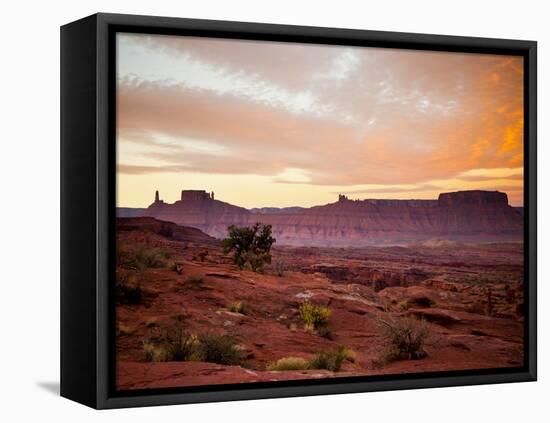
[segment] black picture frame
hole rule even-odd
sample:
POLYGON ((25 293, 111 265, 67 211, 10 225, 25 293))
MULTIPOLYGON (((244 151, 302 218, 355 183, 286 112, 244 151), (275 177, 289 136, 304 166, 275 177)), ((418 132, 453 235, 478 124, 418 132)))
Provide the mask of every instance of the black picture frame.
POLYGON ((345 393, 513 382, 535 381, 537 377, 536 249, 537 245, 536 207, 537 45, 535 41, 526 41, 281 25, 111 14, 99 13, 68 24, 61 28, 61 395, 96 409, 345 393), (525 364, 520 368, 430 373, 227 385, 190 388, 172 388, 120 393, 113 390, 114 340, 114 302, 110 275, 114 272, 115 168, 115 63, 114 36, 119 31, 144 33, 190 35, 239 39, 445 51, 520 55, 524 57, 524 126, 525 306, 525 364))

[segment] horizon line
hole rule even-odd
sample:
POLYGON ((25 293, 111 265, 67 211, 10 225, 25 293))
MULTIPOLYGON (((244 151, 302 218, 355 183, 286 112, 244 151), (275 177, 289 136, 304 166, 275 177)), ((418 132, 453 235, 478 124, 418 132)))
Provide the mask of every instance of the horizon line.
MULTIPOLYGON (((401 202, 408 201, 421 201, 425 202, 432 201, 438 201, 440 196, 443 194, 457 193, 462 192, 484 192, 501 193, 506 195, 508 207, 519 207, 523 208, 525 204, 513 204, 510 202, 510 198, 507 192, 496 190, 489 190, 475 189, 473 190, 461 190, 440 192, 437 198, 426 199, 416 198, 408 198, 404 199, 394 198, 349 198, 347 194, 343 193, 335 193, 338 197, 336 201, 323 204, 318 204, 311 206, 302 206, 298 205, 286 206, 277 206, 273 205, 267 206, 263 206, 247 207, 241 206, 235 203, 229 203, 218 198, 214 199, 212 196, 211 200, 216 200, 249 210, 256 209, 275 208, 279 209, 298 208, 302 208, 306 209, 318 206, 333 204, 339 202, 341 197, 348 201, 397 201, 401 202)), ((116 205, 116 208, 139 209, 146 209, 156 202, 153 201, 145 206, 126 206, 116 205)), ((154 198, 157 198, 157 194, 160 201, 168 205, 172 205, 183 200, 179 199, 172 202, 166 202, 160 198, 160 190, 155 190, 154 198)), ((214 193, 213 191, 209 191, 202 189, 184 189, 180 192, 201 192, 209 195, 214 193)))

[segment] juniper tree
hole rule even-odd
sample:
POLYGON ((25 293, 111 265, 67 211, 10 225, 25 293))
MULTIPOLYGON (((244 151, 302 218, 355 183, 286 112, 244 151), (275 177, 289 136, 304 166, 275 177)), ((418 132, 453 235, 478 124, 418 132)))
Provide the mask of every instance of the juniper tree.
POLYGON ((233 258, 234 263, 241 269, 248 266, 254 271, 261 271, 264 265, 271 263, 271 259, 270 250, 276 239, 272 237, 272 226, 257 223, 250 227, 239 227, 232 225, 228 227, 228 237, 222 241, 222 246, 225 254, 232 252, 234 253, 233 258))

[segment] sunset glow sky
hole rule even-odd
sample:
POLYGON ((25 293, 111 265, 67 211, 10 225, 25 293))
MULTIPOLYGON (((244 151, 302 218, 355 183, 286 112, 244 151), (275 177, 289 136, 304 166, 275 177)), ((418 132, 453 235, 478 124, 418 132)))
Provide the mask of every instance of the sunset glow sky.
POLYGON ((214 191, 217 199, 244 207, 285 206, 310 206, 335 202, 339 192, 353 198, 436 199, 440 192, 474 189, 506 191, 512 205, 523 204, 523 61, 522 57, 262 42, 174 36, 119 34, 117 38, 117 206, 146 207, 152 202, 156 188, 167 203, 179 199, 181 189, 214 191))

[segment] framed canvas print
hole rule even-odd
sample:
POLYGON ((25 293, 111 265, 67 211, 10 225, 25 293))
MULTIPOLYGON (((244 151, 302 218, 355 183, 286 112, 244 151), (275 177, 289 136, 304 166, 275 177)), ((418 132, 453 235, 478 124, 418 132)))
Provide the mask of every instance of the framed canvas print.
POLYGON ((105 408, 508 382, 536 381, 536 42, 105 14, 97 14, 61 27, 61 242, 61 395, 96 408, 105 408))

